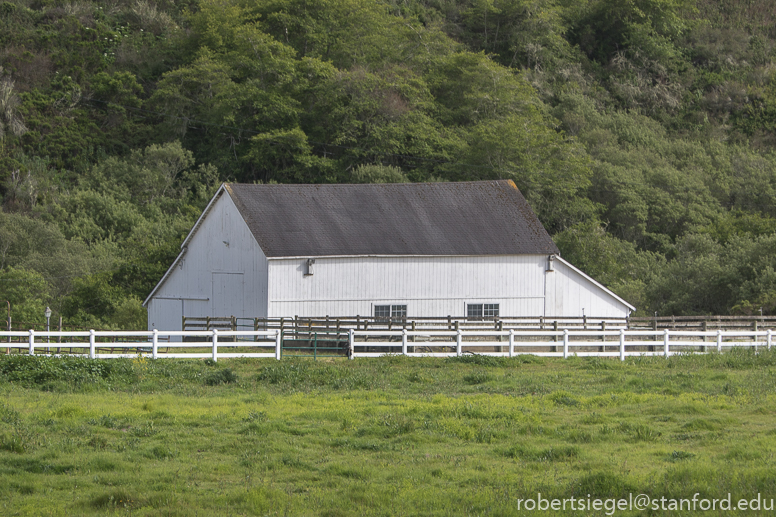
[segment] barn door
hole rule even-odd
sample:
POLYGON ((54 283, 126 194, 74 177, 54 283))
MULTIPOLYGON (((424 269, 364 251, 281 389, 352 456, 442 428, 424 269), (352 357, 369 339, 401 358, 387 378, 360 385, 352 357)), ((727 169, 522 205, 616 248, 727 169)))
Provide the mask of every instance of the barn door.
POLYGON ((227 317, 231 316, 244 317, 244 278, 243 273, 239 272, 232 273, 214 272, 212 275, 212 317, 227 317))

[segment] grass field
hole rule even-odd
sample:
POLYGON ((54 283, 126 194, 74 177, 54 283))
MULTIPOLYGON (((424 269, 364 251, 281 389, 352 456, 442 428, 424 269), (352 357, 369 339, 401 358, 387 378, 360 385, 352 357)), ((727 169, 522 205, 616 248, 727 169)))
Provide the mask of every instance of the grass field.
MULTIPOLYGON (((776 498, 776 352, 741 350, 719 355, 617 360, 464 357, 449 359, 386 358, 353 361, 267 360, 189 361, 135 359, 99 361, 18 356, 0 356, 0 515, 9 515, 367 515, 533 515, 517 502, 525 498, 622 497, 643 493, 655 498, 725 498, 776 498)), ((588 509, 566 515, 612 514, 588 509)), ((616 515, 636 515, 637 511, 620 511, 616 515)))

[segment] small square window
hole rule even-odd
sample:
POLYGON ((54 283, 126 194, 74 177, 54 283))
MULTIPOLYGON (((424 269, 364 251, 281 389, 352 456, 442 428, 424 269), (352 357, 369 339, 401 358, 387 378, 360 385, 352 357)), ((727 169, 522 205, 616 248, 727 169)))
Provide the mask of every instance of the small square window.
POLYGON ((393 319, 406 319, 407 315, 407 305, 374 305, 374 315, 376 319, 384 320, 393 319))
POLYGON ((483 316, 486 318, 494 318, 499 316, 499 304, 484 304, 483 309, 483 316))
POLYGON ((491 318, 495 318, 499 317, 499 304, 467 304, 467 318, 470 319, 491 318))
POLYGON ((374 305, 374 315, 376 319, 389 319, 391 316, 391 305, 374 305))

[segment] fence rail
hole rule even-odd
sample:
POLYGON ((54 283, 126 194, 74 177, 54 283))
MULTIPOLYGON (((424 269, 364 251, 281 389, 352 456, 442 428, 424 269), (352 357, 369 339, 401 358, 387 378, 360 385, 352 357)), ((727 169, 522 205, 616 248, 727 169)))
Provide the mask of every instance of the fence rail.
POLYGON ((506 331, 511 330, 550 330, 561 331, 565 329, 598 330, 618 330, 622 328, 629 330, 694 330, 703 331, 726 330, 757 330, 776 329, 776 316, 684 316, 615 318, 590 316, 557 318, 547 317, 513 317, 503 316, 487 318, 441 317, 394 318, 381 318, 357 316, 337 317, 250 318, 226 317, 186 317, 182 318, 182 330, 243 330, 318 331, 322 329, 342 331, 355 330, 484 330, 506 331))
MULTIPOLYGON (((771 348, 773 343, 773 330, 744 331, 630 330, 621 328, 613 330, 514 330, 378 330, 362 330, 332 331, 327 339, 338 344, 326 349, 351 358, 398 354, 417 357, 441 357, 458 356, 469 353, 492 356, 511 357, 522 354, 566 358, 573 356, 617 357, 622 360, 630 356, 669 356, 682 353, 722 352, 736 347, 771 348)), ((27 331, 0 331, 0 339, 9 341, 0 346, 17 353, 63 355, 55 338, 66 338, 69 354, 105 359, 143 355, 153 358, 209 358, 213 360, 242 357, 279 359, 303 348, 299 343, 314 338, 310 334, 277 330, 213 330, 194 331, 53 331, 49 332, 27 331), (283 347, 284 340, 294 345, 283 347)), ((319 336, 315 333, 316 347, 319 336)))

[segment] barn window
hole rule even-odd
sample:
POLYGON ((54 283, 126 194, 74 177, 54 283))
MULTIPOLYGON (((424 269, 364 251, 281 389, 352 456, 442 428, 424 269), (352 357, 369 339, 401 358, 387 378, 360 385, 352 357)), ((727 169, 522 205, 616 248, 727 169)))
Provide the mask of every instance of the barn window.
POLYGON ((375 319, 405 319, 407 315, 407 305, 374 305, 374 313, 375 319))
POLYGON ((374 315, 376 319, 386 319, 390 318, 390 309, 391 309, 390 305, 375 305, 374 310, 374 315))
POLYGON ((495 318, 499 316, 499 304, 467 304, 467 319, 484 318, 495 318))

